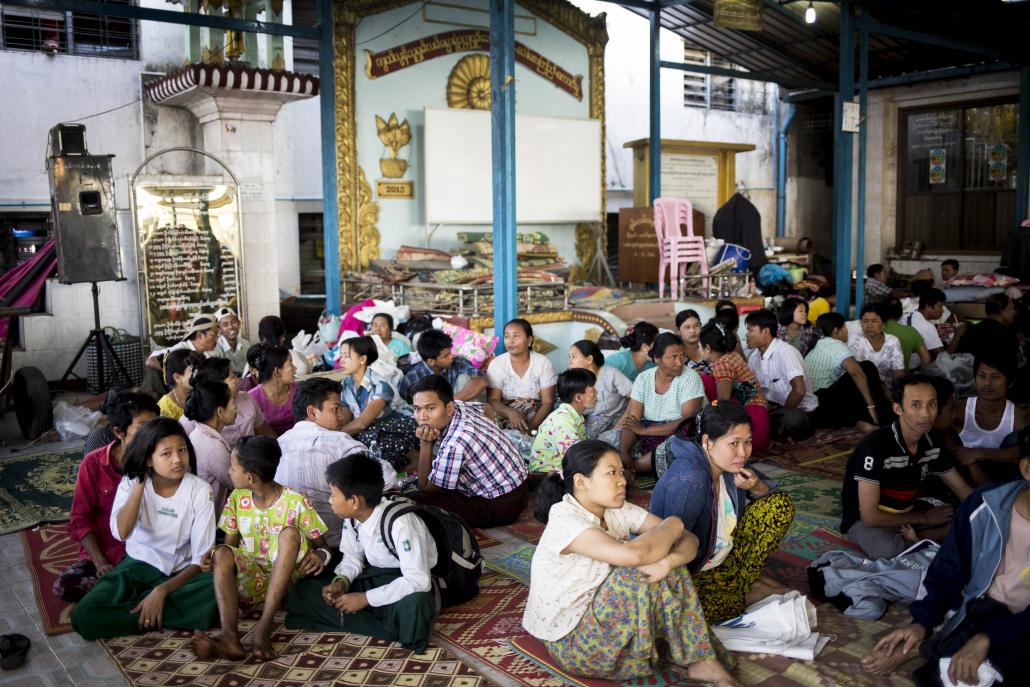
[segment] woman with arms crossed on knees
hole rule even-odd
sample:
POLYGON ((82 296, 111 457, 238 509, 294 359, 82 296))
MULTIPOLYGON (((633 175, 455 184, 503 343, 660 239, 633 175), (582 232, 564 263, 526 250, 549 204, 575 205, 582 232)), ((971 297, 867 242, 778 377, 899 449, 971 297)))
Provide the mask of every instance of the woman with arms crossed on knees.
POLYGON ((653 659, 663 658, 692 679, 727 687, 738 685, 719 661, 686 564, 697 555, 697 539, 676 516, 663 520, 626 501, 627 480, 618 453, 603 441, 585 440, 571 447, 565 455, 562 470, 547 477, 537 488, 534 516, 547 525, 532 559, 531 583, 522 626, 545 645, 558 666, 571 674, 613 680, 625 680, 653 674, 653 659))
POLYGON ((202 559, 215 543, 215 527, 213 498, 210 486, 195 474, 196 464, 193 448, 179 423, 169 418, 155 418, 139 430, 124 454, 123 475, 112 509, 110 525, 113 536, 126 544, 126 557, 94 586, 72 611, 72 627, 85 639, 98 639, 130 635, 165 628, 186 630, 207 629, 217 620, 217 607, 212 588, 211 574, 201 572, 202 559))

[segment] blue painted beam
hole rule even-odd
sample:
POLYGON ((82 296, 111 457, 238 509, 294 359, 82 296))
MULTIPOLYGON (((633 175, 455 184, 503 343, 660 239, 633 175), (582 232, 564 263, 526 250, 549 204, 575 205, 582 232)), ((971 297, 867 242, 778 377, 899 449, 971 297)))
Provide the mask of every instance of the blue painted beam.
POLYGON ((335 87, 333 63, 333 37, 332 0, 318 0, 317 9, 319 20, 320 137, 321 143, 323 226, 323 253, 326 295, 326 308, 330 314, 342 314, 341 291, 341 277, 337 181, 335 123, 335 87))
POLYGON ((758 72, 702 65, 698 65, 668 61, 660 61, 660 67, 683 71, 736 78, 747 80, 776 83, 789 88, 807 88, 827 90, 835 90, 836 85, 826 82, 788 77, 784 77, 777 74, 766 72, 758 72))
POLYGON ((1020 222, 1030 215, 1028 195, 1030 191, 1030 66, 1023 66, 1020 70, 1020 91, 1018 121, 1017 160, 1016 211, 1016 221, 1020 222))
POLYGON ((294 37, 314 40, 319 38, 318 28, 240 19, 210 15, 187 13, 181 11, 161 10, 126 4, 111 4, 94 0, 4 0, 4 6, 15 6, 45 11, 73 12, 176 24, 294 37))
POLYGON ((503 332, 505 324, 518 316, 517 302, 516 205, 515 77, 514 0, 490 0, 490 67, 491 89, 494 274, 494 309, 495 333, 501 341, 500 351, 503 351, 503 332))
POLYGON ((846 317, 850 315, 851 284, 852 154, 853 145, 852 134, 843 132, 843 103, 845 99, 850 100, 854 91, 854 30, 851 4, 850 0, 842 0, 840 6, 839 63, 839 89, 835 104, 834 187, 833 233, 834 237, 834 271, 837 299, 836 309, 846 317))
POLYGON ((916 42, 957 51, 983 55, 995 58, 1003 58, 1002 53, 985 46, 950 39, 935 35, 899 28, 874 21, 870 21, 868 31, 898 39, 916 42))
POLYGON ((796 115, 797 107, 795 103, 790 103, 787 115, 782 125, 778 131, 777 174, 777 215, 776 236, 781 237, 785 236, 786 226, 786 196, 788 137, 790 127, 796 115))
POLYGON ((864 301, 864 274, 865 212, 866 190, 868 89, 869 18, 867 9, 862 8, 860 17, 859 98, 860 120, 858 162, 858 175, 856 261, 856 274, 855 299, 856 311, 860 312, 864 301))
POLYGON ((649 21, 651 50, 650 57, 650 86, 649 94, 650 112, 649 135, 650 139, 649 150, 649 200, 651 205, 661 195, 661 94, 660 71, 661 67, 660 48, 660 9, 655 9, 651 12, 649 21))

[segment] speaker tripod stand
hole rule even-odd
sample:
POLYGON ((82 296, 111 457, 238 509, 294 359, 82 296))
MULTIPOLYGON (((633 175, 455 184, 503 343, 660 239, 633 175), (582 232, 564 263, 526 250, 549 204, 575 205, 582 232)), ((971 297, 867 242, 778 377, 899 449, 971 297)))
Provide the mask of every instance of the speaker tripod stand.
POLYGON ((132 385, 132 379, 106 333, 100 324, 99 299, 99 290, 97 281, 92 281, 91 286, 95 326, 84 342, 73 360, 62 376, 58 386, 63 386, 64 382, 73 374, 73 370, 89 347, 94 345, 99 384, 102 389, 107 381, 105 374, 105 350, 110 353, 111 359, 127 385, 132 385))

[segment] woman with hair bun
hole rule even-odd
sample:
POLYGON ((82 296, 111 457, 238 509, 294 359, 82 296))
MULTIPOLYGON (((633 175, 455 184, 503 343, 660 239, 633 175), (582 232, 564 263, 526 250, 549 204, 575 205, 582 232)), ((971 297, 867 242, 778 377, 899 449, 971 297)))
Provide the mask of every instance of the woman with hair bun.
POLYGON ((248 350, 248 360, 253 360, 258 372, 258 384, 248 392, 257 404, 268 424, 278 437, 292 428, 296 421, 292 412, 292 402, 296 387, 296 369, 289 350, 281 346, 271 346, 261 344, 248 350))
POLYGON ((710 373, 713 383, 706 386, 706 394, 711 402, 732 402, 741 405, 751 419, 753 450, 760 451, 768 447, 770 428, 768 405, 754 372, 735 352, 738 341, 736 334, 723 322, 712 320, 701 329, 700 340, 702 352, 711 365, 710 373))
POLYGON ((606 358, 595 342, 585 339, 573 343, 569 350, 568 369, 580 368, 594 373, 596 380, 594 387, 597 394, 597 404, 585 411, 586 437, 592 439, 597 438, 600 434, 613 428, 625 410, 633 384, 621 371, 606 363, 606 358))
POLYGON ((738 685, 719 661, 686 564, 697 555, 697 537, 685 529, 679 517, 659 518, 626 500, 627 479, 618 453, 603 441, 585 440, 573 445, 564 455, 562 469, 543 480, 536 491, 534 515, 547 526, 533 555, 530 590, 523 617, 523 628, 543 642, 559 668, 573 675, 620 681, 652 675, 658 661, 671 663, 673 669, 691 679, 726 687, 738 685))
POLYGON ((786 592, 784 587, 762 573, 768 556, 778 549, 794 517, 795 508, 789 495, 776 491, 778 485, 747 465, 752 451, 751 419, 742 407, 731 403, 718 403, 699 414, 690 434, 678 433, 669 443, 673 459, 667 472, 657 482, 650 503, 650 511, 658 517, 678 517, 698 541, 698 549, 689 564, 707 620, 712 624, 736 617, 747 606, 771 595, 786 592))
POLYGON ((227 384, 217 381, 201 381, 193 388, 186 402, 185 417, 196 423, 189 437, 196 455, 198 475, 207 482, 213 491, 215 508, 220 511, 233 487, 229 474, 231 447, 222 434, 223 429, 235 422, 237 414, 236 398, 227 384))
POLYGON ((659 332, 657 326, 645 321, 641 321, 628 328, 625 335, 618 340, 623 349, 613 354, 606 356, 606 363, 622 372, 631 382, 635 382, 640 373, 654 368, 655 364, 650 355, 650 351, 659 332))

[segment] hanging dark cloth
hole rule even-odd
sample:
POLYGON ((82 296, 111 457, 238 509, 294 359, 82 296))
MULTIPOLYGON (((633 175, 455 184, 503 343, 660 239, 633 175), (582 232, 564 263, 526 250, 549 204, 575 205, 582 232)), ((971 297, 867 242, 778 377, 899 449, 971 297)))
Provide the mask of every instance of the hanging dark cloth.
POLYGON ((743 246, 751 252, 750 265, 751 271, 757 274, 758 270, 767 263, 761 229, 761 216, 756 207, 739 192, 733 195, 716 213, 713 219, 713 236, 731 243, 743 246))
POLYGON ((1001 266, 997 271, 1001 273, 1019 278, 1022 283, 1030 283, 1030 227, 1018 227, 1006 238, 1000 260, 1001 266))

